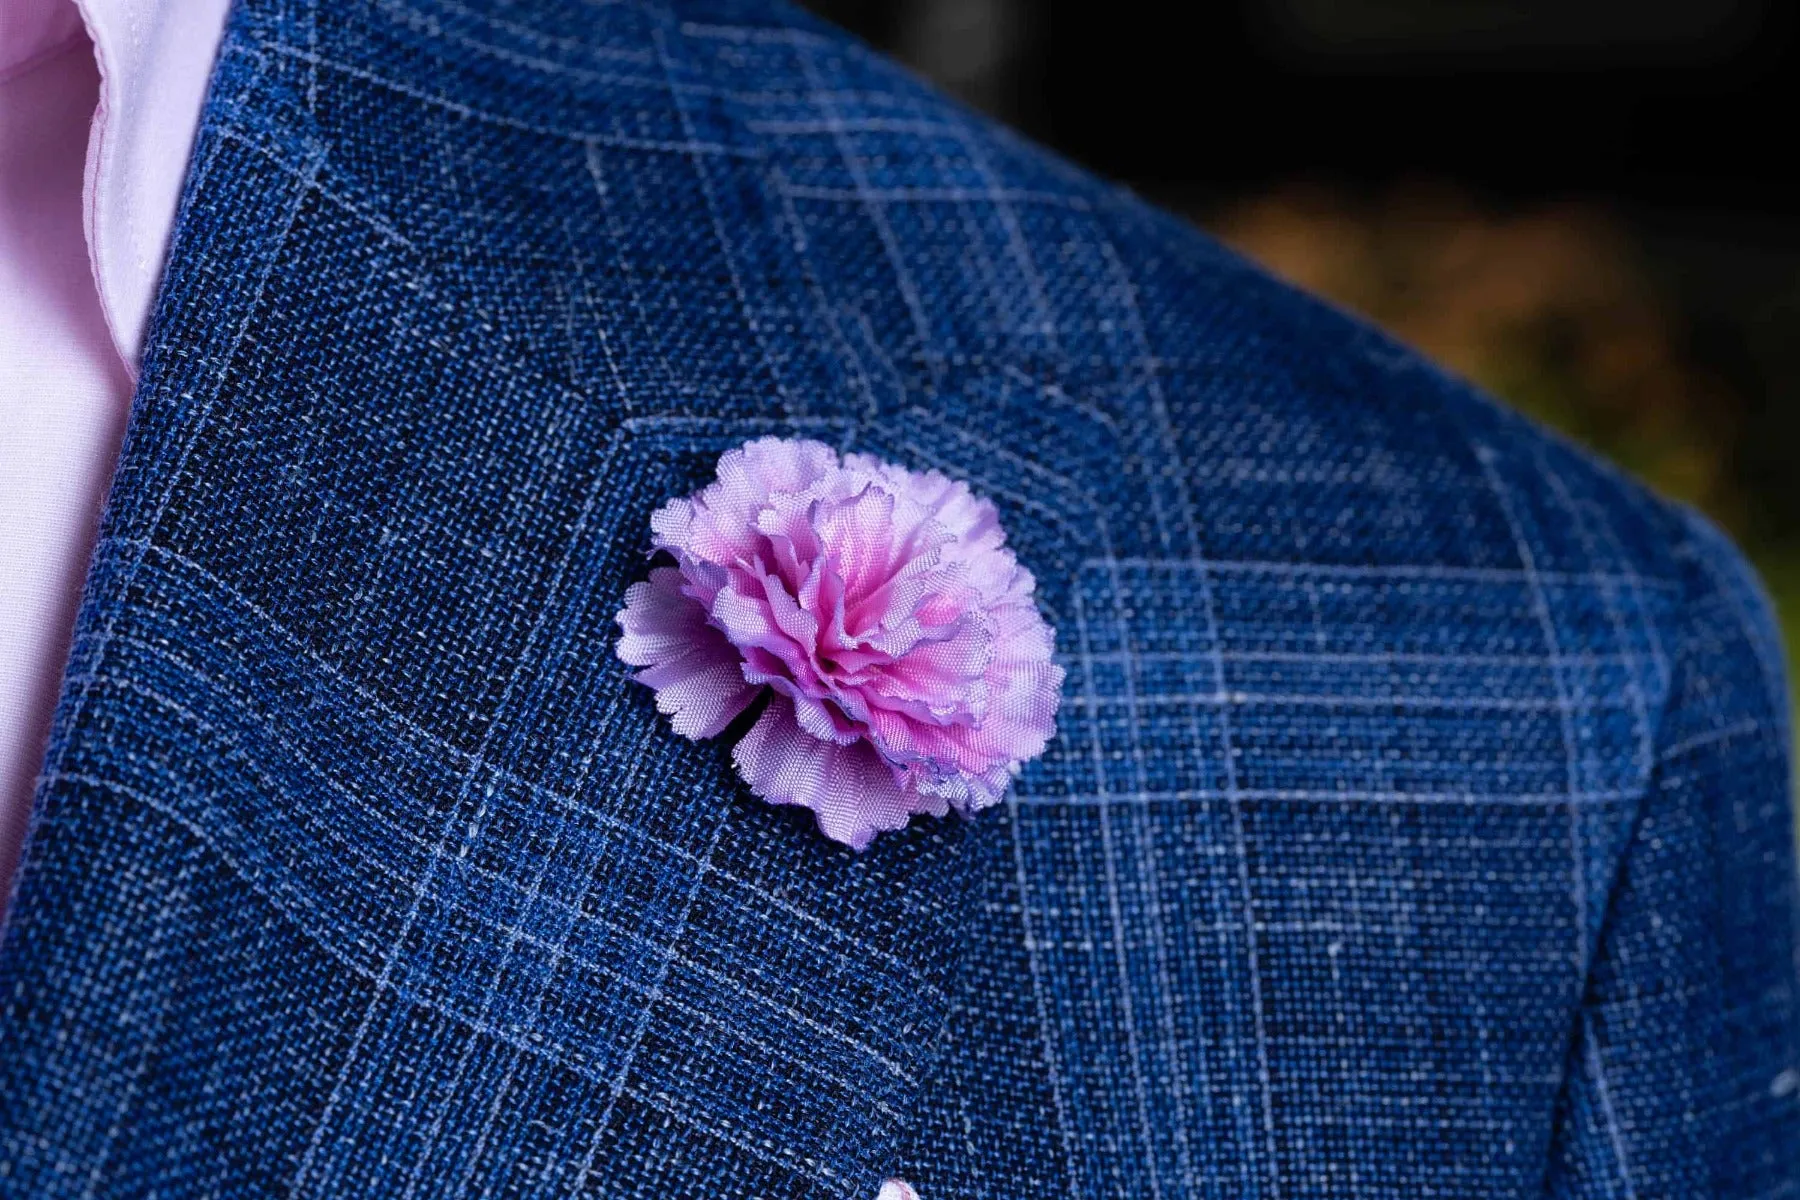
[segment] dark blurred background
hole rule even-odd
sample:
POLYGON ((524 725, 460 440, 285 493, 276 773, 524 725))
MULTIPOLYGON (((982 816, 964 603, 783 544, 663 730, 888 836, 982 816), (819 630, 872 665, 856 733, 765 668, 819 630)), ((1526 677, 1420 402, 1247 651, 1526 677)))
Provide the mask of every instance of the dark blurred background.
POLYGON ((1190 217, 1298 284, 1366 314, 1435 358, 1627 466, 1665 493, 1698 505, 1731 530, 1756 560, 1781 608, 1791 657, 1800 649, 1800 190, 1793 164, 1800 97, 1799 7, 1790 0, 1226 0, 1200 5, 1108 0, 810 0, 811 9, 856 32, 963 98, 1096 171, 1190 217))

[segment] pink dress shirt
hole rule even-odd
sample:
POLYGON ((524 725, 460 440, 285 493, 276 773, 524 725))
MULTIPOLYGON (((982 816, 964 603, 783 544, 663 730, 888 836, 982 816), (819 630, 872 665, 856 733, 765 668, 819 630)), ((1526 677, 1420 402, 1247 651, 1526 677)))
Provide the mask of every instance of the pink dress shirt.
POLYGON ((98 514, 119 448, 137 362, 227 5, 221 0, 0 0, 0 923, 4 912, 60 683, 98 514))

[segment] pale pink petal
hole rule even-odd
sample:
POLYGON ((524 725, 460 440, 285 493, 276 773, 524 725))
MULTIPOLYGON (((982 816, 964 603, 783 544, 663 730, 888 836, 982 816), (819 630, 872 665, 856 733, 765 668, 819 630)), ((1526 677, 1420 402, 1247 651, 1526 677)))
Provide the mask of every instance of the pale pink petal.
POLYGON ((642 668, 634 678, 655 690, 659 710, 669 716, 676 732, 695 740, 718 735, 753 701, 759 689, 744 679, 739 651, 721 632, 707 624, 705 610, 682 590, 683 576, 674 568, 652 570, 649 580, 627 589, 625 610, 616 618, 623 631, 616 653, 629 665, 642 668))
POLYGON ((697 740, 717 736, 755 700, 760 688, 746 681, 736 656, 714 660, 700 653, 687 658, 640 672, 637 681, 655 689, 658 710, 671 717, 671 727, 679 734, 697 740))
POLYGON ((1004 540, 997 512, 991 502, 974 494, 965 483, 951 479, 936 470, 916 472, 859 453, 844 458, 845 467, 880 479, 892 490, 919 505, 950 532, 958 543, 973 550, 997 548, 1004 540))
POLYGON ((788 699, 777 695, 735 748, 733 758, 742 776, 757 794, 774 803, 795 804, 811 809, 825 834, 858 850, 865 849, 876 833, 903 827, 915 812, 945 813, 948 804, 922 805, 899 784, 893 772, 865 742, 846 746, 817 739, 799 727, 788 699))
POLYGON ((647 666, 689 653, 694 640, 706 629, 706 611, 682 593, 683 575, 675 568, 660 568, 652 571, 646 581, 634 584, 626 591, 626 608, 615 618, 624 632, 616 648, 619 657, 630 666, 647 666))
POLYGON ((815 441, 795 441, 769 437, 756 440, 725 453, 718 462, 716 481, 690 499, 672 501, 652 516, 652 527, 658 547, 684 552, 704 560, 723 564, 752 553, 758 539, 756 516, 775 494, 801 490, 837 469, 838 457, 830 447, 815 441))
POLYGON ((810 647, 799 644, 782 629, 764 595, 747 595, 732 587, 721 591, 715 599, 711 614, 712 621, 740 651, 761 650, 777 659, 785 671, 809 671, 810 647))

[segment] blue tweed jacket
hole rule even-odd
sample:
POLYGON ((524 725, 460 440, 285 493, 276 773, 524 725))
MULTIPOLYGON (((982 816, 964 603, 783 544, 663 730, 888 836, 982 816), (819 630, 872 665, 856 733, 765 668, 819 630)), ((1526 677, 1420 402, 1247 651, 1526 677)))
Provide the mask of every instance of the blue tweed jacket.
POLYGON ((858 45, 773 0, 508 4, 495 0, 243 0, 223 48, 73 654, 0 965, 0 1194, 8 1198, 808 1197, 865 1200, 896 1175, 929 1200, 1041 1197, 1779 1197, 1800 1190, 1800 1045, 1784 684, 1767 608, 1740 558, 1708 527, 1530 427, 1375 333, 1272 282, 1192 231, 951 105, 858 45), (649 511, 704 481, 720 451, 765 432, 811 436, 966 478, 996 501, 1041 590, 1069 676, 1059 736, 1002 807, 971 823, 926 820, 856 856, 744 792, 722 747, 674 737, 610 651, 623 590, 643 574, 649 511))

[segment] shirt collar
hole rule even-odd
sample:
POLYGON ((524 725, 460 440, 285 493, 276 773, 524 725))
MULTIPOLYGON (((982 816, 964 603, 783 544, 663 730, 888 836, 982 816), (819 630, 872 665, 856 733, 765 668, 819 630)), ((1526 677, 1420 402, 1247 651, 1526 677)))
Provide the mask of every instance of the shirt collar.
POLYGON ((137 361, 162 268, 201 111, 226 17, 229 0, 80 0, 83 17, 94 42, 101 75, 101 96, 88 149, 85 227, 103 307, 117 348, 130 365, 137 361))
POLYGON ((83 202, 84 229, 96 285, 113 340, 122 358, 135 369, 158 283, 201 110, 230 0, 0 0, 0 81, 61 50, 85 34, 92 43, 101 78, 100 93, 89 134, 83 202))

